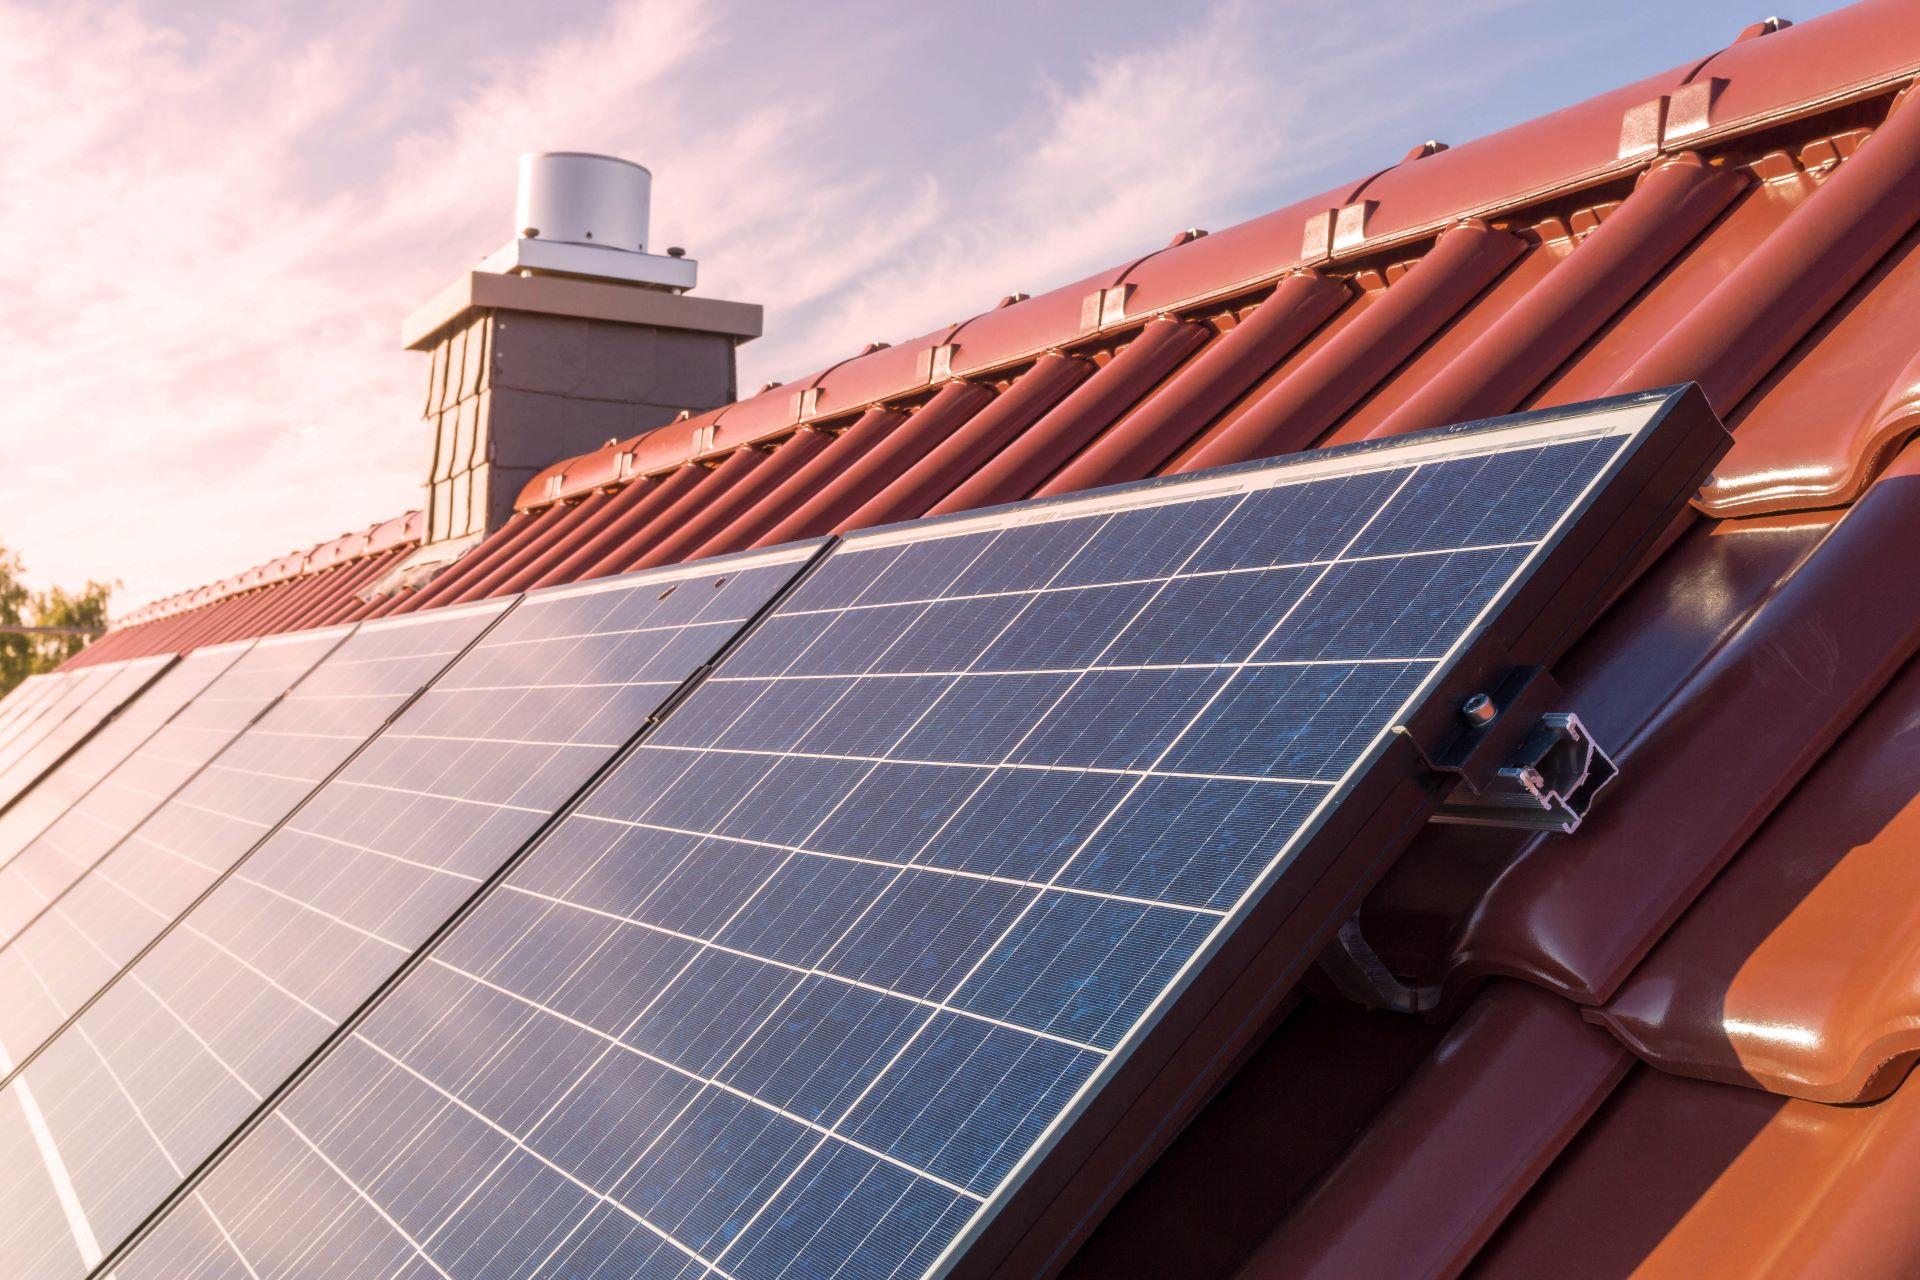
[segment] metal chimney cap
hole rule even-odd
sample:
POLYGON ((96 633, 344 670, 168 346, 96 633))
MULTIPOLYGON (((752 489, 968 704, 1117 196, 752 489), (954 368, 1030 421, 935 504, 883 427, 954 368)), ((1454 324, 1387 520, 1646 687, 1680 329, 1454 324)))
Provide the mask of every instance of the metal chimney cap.
POLYGON ((519 236, 633 252, 644 252, 649 233, 651 174, 645 167, 619 158, 586 153, 560 151, 524 154, 519 158, 515 226, 519 236))
POLYGON ((645 166, 622 158, 579 151, 559 150, 523 153, 519 158, 514 238, 479 264, 480 271, 495 274, 571 276, 676 291, 692 289, 697 279, 697 262, 678 254, 658 255, 647 252, 652 174, 645 166))

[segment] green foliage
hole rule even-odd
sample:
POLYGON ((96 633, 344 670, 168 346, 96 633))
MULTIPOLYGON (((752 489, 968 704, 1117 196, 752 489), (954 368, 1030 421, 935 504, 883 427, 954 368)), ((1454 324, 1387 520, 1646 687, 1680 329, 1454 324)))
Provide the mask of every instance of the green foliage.
MULTIPOLYGON (((58 587, 35 593, 20 581, 25 568, 19 556, 0 545, 0 629, 26 626, 92 628, 106 627, 112 584, 89 581, 84 588, 74 593, 58 587)), ((87 636, 29 635, 0 631, 0 697, 29 675, 54 669, 86 645, 87 636)))

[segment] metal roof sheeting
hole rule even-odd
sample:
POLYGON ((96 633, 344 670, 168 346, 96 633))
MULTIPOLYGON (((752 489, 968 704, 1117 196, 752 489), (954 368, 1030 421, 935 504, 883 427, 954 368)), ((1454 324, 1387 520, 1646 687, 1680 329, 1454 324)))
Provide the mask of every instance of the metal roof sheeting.
POLYGON ((83 655, 89 661, 462 601, 781 541, 1682 381, 1699 381, 1735 433, 1735 446, 1656 558, 1555 670, 1570 703, 1621 762, 1621 779, 1573 838, 1432 826, 1385 876, 1359 917, 1381 958, 1436 1006, 1432 1017, 1354 1012, 1310 991, 1085 1246, 1066 1274, 1329 1275, 1914 1274, 1920 1242, 1910 1204, 1920 1087, 1904 1078, 1920 1047, 1920 882, 1912 868, 1920 598, 1911 555, 1920 534, 1920 385, 1920 108, 1895 97, 1920 68, 1920 4, 1872 0, 1821 19, 1746 37, 1708 58, 1477 142, 1414 154, 1371 178, 912 340, 872 350, 735 404, 552 466, 525 488, 515 519, 419 590, 363 600, 403 548, 314 550, 134 617, 83 655))

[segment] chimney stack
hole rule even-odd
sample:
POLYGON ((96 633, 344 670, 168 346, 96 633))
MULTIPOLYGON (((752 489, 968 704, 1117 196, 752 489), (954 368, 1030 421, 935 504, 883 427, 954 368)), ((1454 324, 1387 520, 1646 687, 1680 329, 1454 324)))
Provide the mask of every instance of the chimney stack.
POLYGON ((628 160, 576 152, 547 152, 521 156, 514 237, 405 320, 403 345, 432 354, 424 413, 435 442, 428 484, 426 536, 417 572, 451 558, 505 522, 525 481, 556 461, 736 399, 735 346, 761 334, 762 310, 756 305, 687 296, 697 280, 697 263, 679 251, 648 253, 651 173, 628 160))

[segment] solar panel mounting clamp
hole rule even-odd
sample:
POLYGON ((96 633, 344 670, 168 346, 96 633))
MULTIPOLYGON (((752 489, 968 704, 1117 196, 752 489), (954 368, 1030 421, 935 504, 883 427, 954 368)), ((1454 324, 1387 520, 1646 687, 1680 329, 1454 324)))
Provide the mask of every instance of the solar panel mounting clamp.
POLYGON ((1442 776, 1445 791, 1431 820, 1442 823, 1493 826, 1565 834, 1577 831, 1597 794, 1617 776, 1617 767, 1575 713, 1565 710, 1565 691, 1544 667, 1514 667, 1495 687, 1475 690, 1459 701, 1450 723, 1398 726, 1429 769, 1442 776))

